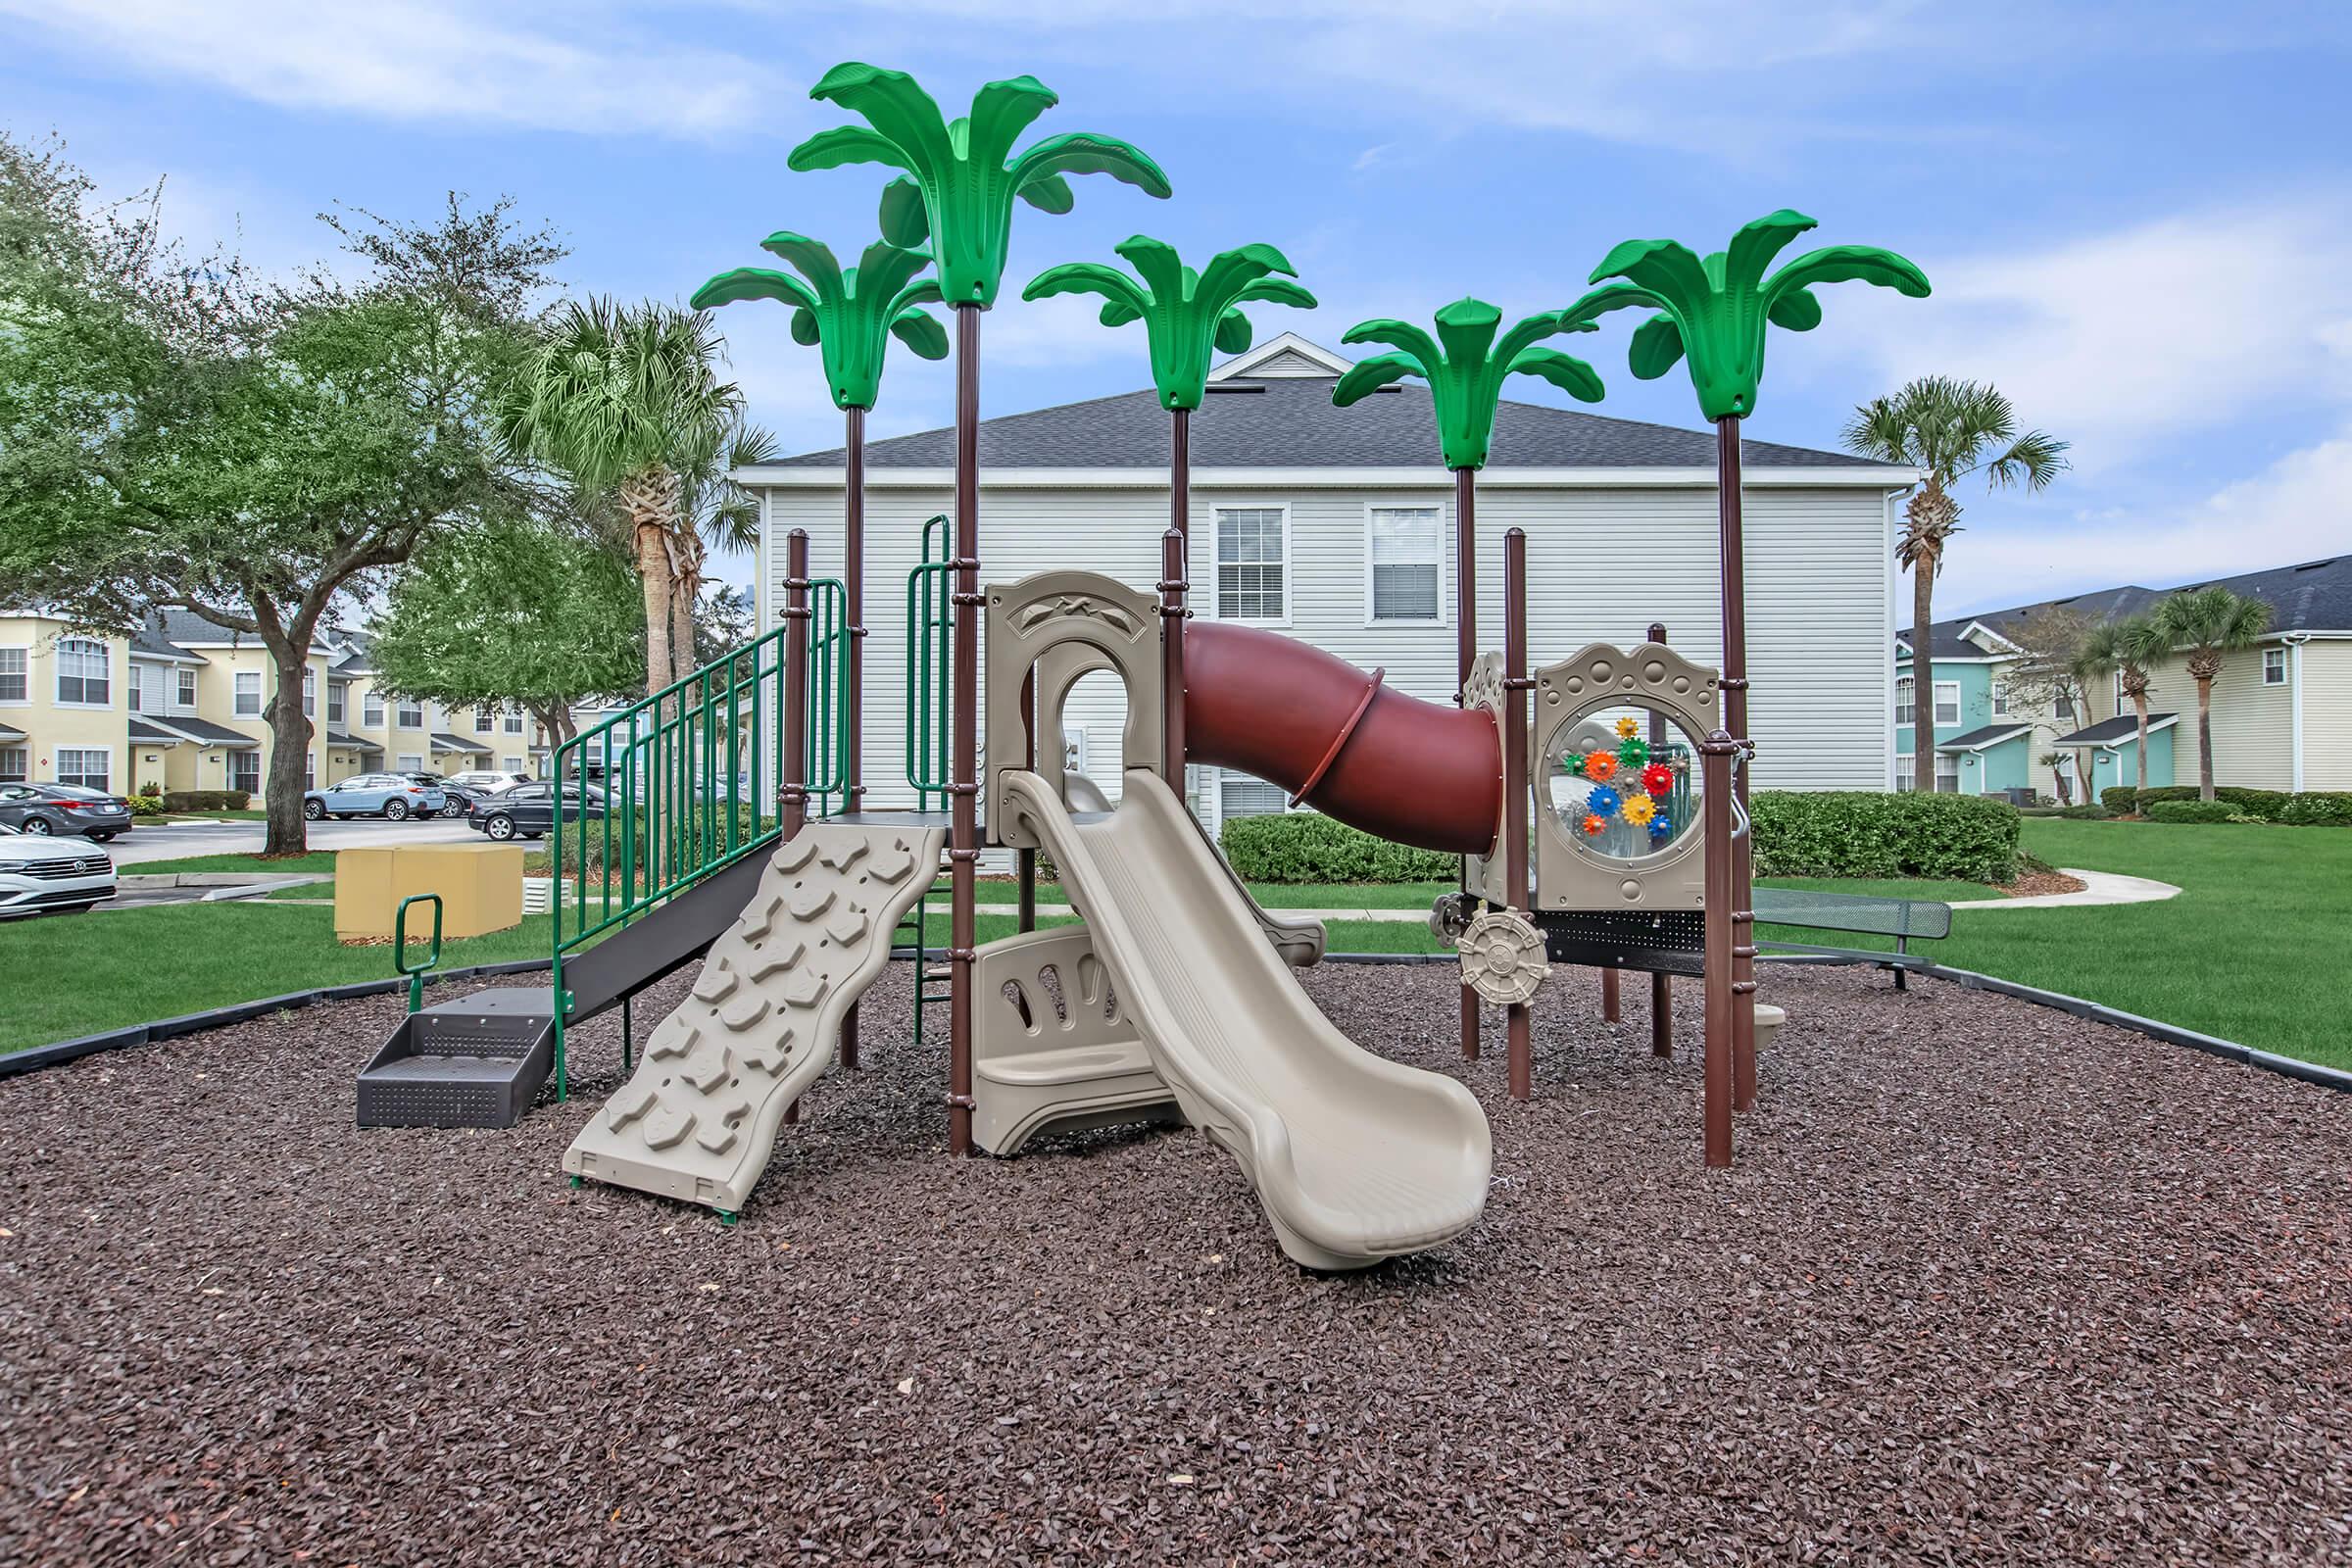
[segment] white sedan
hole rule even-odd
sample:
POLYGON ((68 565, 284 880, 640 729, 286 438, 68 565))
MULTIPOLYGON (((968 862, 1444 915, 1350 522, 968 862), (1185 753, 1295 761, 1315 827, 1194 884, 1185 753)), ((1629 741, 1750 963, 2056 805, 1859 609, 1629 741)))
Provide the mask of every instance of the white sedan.
POLYGON ((22 834, 16 828, 0 822, 0 918, 55 912, 79 912, 117 896, 116 870, 110 856, 100 847, 59 837, 22 834))

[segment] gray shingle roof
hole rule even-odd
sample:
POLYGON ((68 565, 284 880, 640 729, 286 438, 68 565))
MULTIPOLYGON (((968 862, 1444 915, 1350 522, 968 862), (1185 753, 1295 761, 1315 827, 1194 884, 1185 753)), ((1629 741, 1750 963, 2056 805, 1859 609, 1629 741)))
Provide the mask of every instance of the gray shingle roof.
POLYGON ((132 653, 179 662, 208 662, 201 656, 176 645, 165 635, 163 612, 151 612, 145 620, 131 632, 128 640, 132 653))
POLYGON ((1942 752, 1975 751, 2028 732, 2033 726, 2012 721, 1985 725, 1936 743, 1936 750, 1942 752))
POLYGON ((380 754, 383 750, 382 746, 370 740, 341 731, 330 729, 327 733, 328 746, 380 754))
MULTIPOLYGON (((2137 731, 2137 719, 2134 713, 2127 712, 2053 740, 2052 745, 2063 746, 2109 745, 2124 741, 2135 740, 2137 731)), ((2178 714, 2151 711, 2147 717, 2151 732, 2176 722, 2178 714)))
MULTIPOLYGON (((1331 405, 1332 377, 1286 376, 1217 382, 1190 421, 1194 467, 1443 466, 1429 392, 1417 383, 1370 396, 1345 410, 1331 405)), ((1170 418, 1150 390, 987 418, 979 426, 980 459, 985 467, 1154 467, 1169 460, 1170 418)), ((1506 400, 1497 411, 1490 466, 1713 467, 1714 434, 1506 400)), ((865 461, 872 467, 945 467, 953 465, 955 436, 952 427, 869 442, 865 461)), ((1883 466, 1855 457, 1750 440, 1743 444, 1743 462, 1751 466, 1883 466)), ((845 454, 838 448, 783 459, 786 466, 840 466, 845 454)))
POLYGON ((148 715, 145 721, 168 734, 208 746, 224 746, 231 749, 254 748, 262 745, 258 737, 194 715, 179 714, 148 715))
MULTIPOLYGON (((2272 605, 2274 632, 2352 630, 2352 554, 2221 578, 2207 578, 2161 590, 2132 584, 1934 622, 1934 658, 1940 659, 1983 658, 1983 651, 1959 636, 1968 625, 1978 622, 2006 635, 2034 614, 2060 608, 2101 620, 2147 611, 2176 591, 2217 585, 2272 605)), ((1899 634, 1908 641, 1910 627, 1899 634)))
MULTIPOLYGON (((140 634, 154 638, 163 648, 172 652, 189 653, 188 644, 257 647, 262 646, 259 634, 231 630, 184 609, 170 608, 152 611, 140 634)), ((315 634, 312 644, 312 653, 328 653, 326 645, 315 634)))

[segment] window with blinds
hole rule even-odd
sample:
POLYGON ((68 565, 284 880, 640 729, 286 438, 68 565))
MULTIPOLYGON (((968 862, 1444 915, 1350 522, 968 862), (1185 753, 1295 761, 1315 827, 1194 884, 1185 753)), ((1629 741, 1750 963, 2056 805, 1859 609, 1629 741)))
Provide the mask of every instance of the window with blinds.
POLYGON ((1441 619, 1441 595, 1443 524, 1437 507, 1371 508, 1368 514, 1369 615, 1373 621, 1433 623, 1441 619))
POLYGON ((1288 809, 1288 796, 1282 789, 1272 784, 1247 777, 1228 777, 1220 781, 1220 815, 1223 820, 1281 813, 1288 809))
POLYGON ((1287 518, 1283 508, 1219 509, 1216 513, 1217 615, 1220 619, 1274 621, 1287 620, 1287 518))

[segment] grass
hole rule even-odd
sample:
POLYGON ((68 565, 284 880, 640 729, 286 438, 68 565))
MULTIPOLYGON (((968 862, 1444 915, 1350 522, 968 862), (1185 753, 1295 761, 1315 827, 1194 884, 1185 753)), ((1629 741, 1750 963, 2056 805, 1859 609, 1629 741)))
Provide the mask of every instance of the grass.
MULTIPOLYGON (((1323 908, 1411 908, 1425 911, 1440 893, 1454 891, 1454 884, 1432 882, 1380 885, 1343 884, 1250 884, 1250 892, 1267 909, 1323 908)), ((979 883, 977 901, 982 905, 1014 905, 1018 898, 1017 884, 1008 879, 988 879, 979 883)), ((1041 905, 1068 902, 1059 884, 1040 881, 1036 894, 1041 905)), ((935 898, 949 897, 949 883, 943 878, 935 887, 935 898)))
POLYGON ((126 864, 120 868, 122 875, 143 875, 189 872, 315 873, 332 875, 335 865, 335 852, 312 851, 300 856, 271 858, 243 854, 221 854, 126 864))

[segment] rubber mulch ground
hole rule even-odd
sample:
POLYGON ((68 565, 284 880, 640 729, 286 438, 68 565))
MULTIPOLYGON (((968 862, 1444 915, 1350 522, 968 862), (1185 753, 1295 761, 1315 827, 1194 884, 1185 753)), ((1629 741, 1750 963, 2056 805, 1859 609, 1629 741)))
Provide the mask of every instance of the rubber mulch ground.
POLYGON ((1094 1134, 1007 1163, 945 1158, 941 1057, 904 1046, 907 976, 898 965, 866 1010, 876 1071, 827 1080, 783 1144, 741 1226, 622 1190, 567 1188, 559 1157, 614 1081, 616 1034, 591 1026, 587 1093, 508 1132, 354 1131, 351 1073, 397 1014, 397 1000, 341 1004, 0 1083, 0 1561, 518 1564, 832 1561, 2308 1563, 2352 1560, 2352 1100, 1998 997, 1850 972, 1772 970, 1764 993, 1791 1012, 1731 1173, 1698 1167, 1695 1054, 1653 1065, 1638 987, 1618 1031, 1596 1024, 1589 975, 1546 993, 1536 1102, 1506 1100, 1496 1041, 1479 1065, 1455 1060, 1451 970, 1328 966, 1305 981, 1336 1020, 1382 1053, 1466 1077, 1494 1118, 1496 1179, 1484 1224, 1446 1250, 1349 1277, 1310 1277, 1284 1260, 1231 1162, 1193 1133, 1094 1134))

